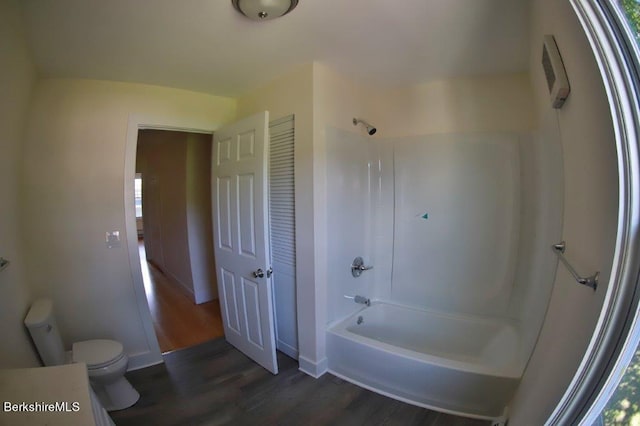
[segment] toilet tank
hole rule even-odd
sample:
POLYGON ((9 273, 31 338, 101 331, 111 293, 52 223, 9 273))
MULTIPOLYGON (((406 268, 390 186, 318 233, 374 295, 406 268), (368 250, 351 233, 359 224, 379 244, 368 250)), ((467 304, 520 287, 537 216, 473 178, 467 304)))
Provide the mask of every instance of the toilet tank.
POLYGON ((33 303, 24 321, 27 328, 42 360, 46 366, 60 365, 65 364, 65 354, 64 349, 57 325, 53 316, 53 305, 51 300, 45 299, 40 299, 33 303))

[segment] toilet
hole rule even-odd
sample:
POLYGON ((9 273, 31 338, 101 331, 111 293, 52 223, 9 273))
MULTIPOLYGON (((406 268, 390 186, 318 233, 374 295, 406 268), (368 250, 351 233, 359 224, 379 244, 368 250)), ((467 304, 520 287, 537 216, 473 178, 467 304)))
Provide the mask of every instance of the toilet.
POLYGON ((87 365, 88 375, 92 388, 107 411, 122 410, 135 404, 139 398, 139 394, 124 376, 128 363, 128 359, 120 342, 101 339, 82 341, 74 343, 70 352, 65 352, 53 313, 53 305, 51 300, 41 299, 33 303, 24 321, 41 358, 46 366, 59 365, 69 363, 83 363, 87 365))

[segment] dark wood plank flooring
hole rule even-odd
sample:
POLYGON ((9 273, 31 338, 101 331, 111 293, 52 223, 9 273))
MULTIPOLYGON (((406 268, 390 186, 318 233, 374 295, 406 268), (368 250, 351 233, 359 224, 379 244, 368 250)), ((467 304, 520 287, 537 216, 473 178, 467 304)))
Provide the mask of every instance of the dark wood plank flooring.
POLYGON ((279 374, 273 375, 249 359, 221 338, 164 355, 165 364, 138 370, 126 375, 142 396, 137 404, 129 409, 110 413, 117 426, 137 425, 288 425, 381 425, 486 426, 489 422, 447 415, 405 404, 358 387, 329 374, 315 379, 299 371, 297 362, 278 352, 279 374))
POLYGON ((218 300, 204 303, 198 305, 194 303, 193 296, 180 284, 166 275, 152 263, 147 261, 143 241, 139 240, 139 248, 144 286, 153 321, 156 334, 162 353, 199 344, 209 340, 224 336, 224 332, 219 302, 218 300))

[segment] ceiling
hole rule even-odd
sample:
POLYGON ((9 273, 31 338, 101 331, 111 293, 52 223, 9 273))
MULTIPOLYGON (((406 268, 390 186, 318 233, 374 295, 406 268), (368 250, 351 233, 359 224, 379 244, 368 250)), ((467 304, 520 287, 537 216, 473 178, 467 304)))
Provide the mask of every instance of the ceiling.
POLYGON ((525 71, 528 63, 529 0, 300 0, 298 7, 288 15, 272 21, 254 22, 238 14, 228 0, 22 0, 26 31, 37 68, 42 76, 97 79, 136 82, 180 88, 224 96, 238 96, 304 63, 320 61, 343 73, 370 84, 388 86, 417 84, 441 78, 525 71))

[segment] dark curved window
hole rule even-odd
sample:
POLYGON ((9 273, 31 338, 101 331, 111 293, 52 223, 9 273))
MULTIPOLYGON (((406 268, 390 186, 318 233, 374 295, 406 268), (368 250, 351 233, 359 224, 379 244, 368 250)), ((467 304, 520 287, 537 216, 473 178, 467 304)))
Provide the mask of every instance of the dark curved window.
POLYGON ((605 408, 602 414, 602 418, 604 425, 640 425, 640 350, 636 349, 636 352, 630 364, 627 368, 615 392, 610 399, 605 408))
MULTIPOLYGON (((616 390, 608 402, 601 416, 602 424, 607 425, 623 425, 640 426, 640 346, 636 351, 619 384, 616 390)), ((616 6, 623 16, 626 18, 626 22, 631 34, 634 38, 636 43, 640 46, 640 0, 613 0, 609 2, 616 6)))
POLYGON ((626 17, 630 28, 635 38, 636 42, 640 43, 640 0, 617 0, 616 2, 619 8, 623 13, 626 17))

